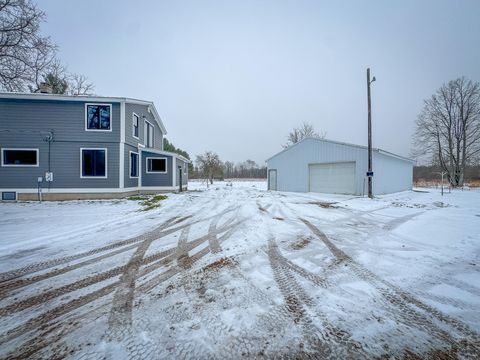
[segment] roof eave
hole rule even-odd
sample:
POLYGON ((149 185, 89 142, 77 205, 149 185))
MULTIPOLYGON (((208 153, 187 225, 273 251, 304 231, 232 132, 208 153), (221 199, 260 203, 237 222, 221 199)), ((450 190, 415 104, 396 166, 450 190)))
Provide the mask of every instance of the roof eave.
POLYGON ((191 163, 191 160, 190 160, 179 154, 167 151, 150 148, 141 148, 140 151, 145 152, 149 152, 161 155, 167 155, 178 158, 179 159, 187 163, 191 163))
MULTIPOLYGON (((324 142, 342 145, 364 149, 368 149, 368 147, 363 145, 352 144, 331 140, 311 137, 307 137, 296 143, 286 148, 274 155, 267 159, 266 162, 267 162, 281 154, 306 141, 307 140, 323 141, 324 142)), ((415 161, 412 159, 401 156, 378 148, 373 148, 372 150, 379 153, 405 161, 414 163, 415 161)))

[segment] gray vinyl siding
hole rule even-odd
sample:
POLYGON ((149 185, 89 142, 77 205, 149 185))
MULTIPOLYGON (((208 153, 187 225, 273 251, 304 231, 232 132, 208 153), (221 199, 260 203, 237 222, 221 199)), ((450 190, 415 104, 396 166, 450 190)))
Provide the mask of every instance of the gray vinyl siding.
POLYGON ((167 155, 163 155, 147 152, 149 151, 141 151, 141 157, 142 165, 141 163, 142 182, 141 186, 161 187, 168 186, 173 186, 172 174, 172 156, 167 155), (167 158, 167 173, 146 173, 147 165, 146 161, 147 157, 156 158, 167 158))
POLYGON ((179 178, 179 174, 178 167, 181 166, 185 171, 182 171, 182 185, 187 185, 188 183, 188 164, 180 159, 178 157, 176 160, 177 169, 176 180, 176 186, 179 186, 180 179, 179 178))
POLYGON ((50 154, 51 164, 50 169, 54 174, 54 181, 49 185, 53 188, 115 188, 119 186, 119 156, 120 122, 120 104, 113 102, 111 123, 112 131, 85 131, 85 102, 74 101, 5 99, 0 99, 0 130, 9 130, 0 132, 0 148, 39 148, 39 167, 0 167, 0 188, 37 188, 37 176, 43 176, 48 169, 48 144, 44 139, 47 131, 54 131, 54 140, 51 144, 50 154), (80 148, 107 148, 107 178, 80 178, 80 148))
POLYGON ((85 131, 85 102, 75 101, 4 99, 0 98, 0 129, 9 129, 9 132, 0 134, 0 141, 13 137, 17 140, 25 140, 38 141, 39 135, 34 131, 45 131, 54 130, 54 140, 58 142, 65 141, 74 142, 76 141, 85 143, 92 142, 119 142, 120 138, 120 103, 108 103, 112 105, 112 131, 85 131))
POLYGON ((139 178, 130 178, 130 153, 131 151, 139 154, 139 174, 140 176, 141 166, 140 152, 136 147, 126 144, 125 143, 124 152, 124 187, 126 188, 139 186, 139 178))
MULTIPOLYGON (((119 171, 119 144, 93 143, 76 143, 52 142, 50 152, 50 171, 52 171, 54 176, 54 181, 49 184, 44 182, 43 187, 60 188, 119 188, 119 183, 118 179, 119 171), (80 148, 107 148, 107 178, 81 178, 80 173, 81 169, 80 148)), ((42 176, 43 178, 48 170, 48 144, 44 142, 40 143, 23 146, 21 142, 16 141, 10 144, 2 141, 2 147, 35 147, 39 148, 39 167, 0 167, 0 188, 37 188, 37 177, 42 176)))
POLYGON ((144 130, 145 120, 151 123, 154 127, 154 149, 159 150, 163 150, 163 134, 159 126, 152 113, 148 113, 148 106, 139 104, 125 103, 125 124, 126 128, 125 135, 125 143, 138 148, 138 144, 144 144, 144 130), (133 138, 133 112, 139 116, 139 139, 133 138))

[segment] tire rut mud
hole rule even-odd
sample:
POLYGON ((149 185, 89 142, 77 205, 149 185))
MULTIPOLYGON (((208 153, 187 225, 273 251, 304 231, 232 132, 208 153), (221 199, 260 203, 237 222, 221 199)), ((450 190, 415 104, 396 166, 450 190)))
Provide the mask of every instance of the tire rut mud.
MULTIPOLYGON (((116 267, 105 272, 88 277, 46 292, 17 301, 0 309, 0 314, 5 315, 9 315, 44 303, 50 300, 58 298, 68 293, 94 285, 110 279, 116 276, 121 276, 127 273, 131 279, 131 273, 137 274, 139 267, 171 256, 175 254, 176 248, 158 252, 146 257, 139 256, 140 252, 136 252, 137 256, 133 257, 126 265, 116 267), (128 269, 133 267, 137 272, 128 273, 128 269)), ((82 307, 85 305, 115 292, 122 283, 118 280, 84 295, 54 307, 41 314, 30 319, 20 325, 13 328, 0 335, 0 344, 3 344, 36 329, 48 327, 48 324, 54 320, 82 307)), ((187 219, 189 217, 183 218, 173 218, 169 221, 156 228, 156 233, 152 231, 147 234, 151 234, 155 233, 155 239, 159 239, 158 234, 162 237, 174 232, 191 226, 191 223, 174 228, 167 231, 157 230, 160 228, 165 228, 176 224, 187 219)), ((36 263, 35 266, 28 267, 28 271, 32 271, 39 268, 48 268, 48 266, 66 261, 66 257, 49 262, 36 263)), ((82 255, 89 254, 93 251, 90 251, 67 258, 69 259, 73 258, 77 259, 82 255)), ((227 209, 216 216, 220 217, 235 209, 227 209)), ((26 268, 22 268, 25 270, 10 272, 10 274, 19 275, 22 271, 24 274, 26 268)), ((229 228, 224 228, 220 227, 217 231, 228 232, 229 228)), ((96 252, 103 251, 106 247, 94 249, 96 252)), ((40 275, 39 281, 49 278, 40 275)), ((127 307, 122 309, 128 314, 128 303, 127 307)), ((67 270, 71 270, 75 264, 70 267, 67 266, 67 270)), ((138 239, 144 239, 145 240, 146 236, 135 238, 138 239)), ((205 220, 205 219, 192 222, 197 223, 205 220)), ((54 270, 52 276, 58 275, 54 270)), ((141 275, 148 274, 144 270, 141 275)), ((132 249, 138 247, 137 243, 132 249)), ((207 237, 202 241, 208 241, 207 237)), ((32 281, 28 285, 36 283, 32 281)), ((156 270, 152 267, 151 271, 156 270)))
POLYGON ((41 327, 38 334, 34 337, 26 341, 22 346, 7 354, 5 359, 12 360, 17 360, 30 359, 35 355, 39 355, 42 350, 61 340, 67 335, 72 333, 78 329, 78 324, 82 322, 93 322, 97 319, 103 316, 106 311, 108 304, 106 303, 92 309, 89 309, 85 312, 69 318, 68 321, 58 322, 53 322, 41 327))
MULTIPOLYGON (((134 297, 136 278, 137 280, 139 270, 145 259, 145 255, 150 246, 158 238, 154 237, 150 237, 142 242, 137 246, 136 250, 128 262, 125 266, 125 270, 120 277, 119 283, 113 297, 112 304, 108 321, 108 325, 111 332, 116 328, 123 328, 131 325, 132 321, 132 312, 134 297)), ((171 223, 174 225, 187 219, 189 217, 184 217, 182 218, 176 219, 171 223)), ((190 229, 190 225, 182 229, 182 234, 190 229)))
POLYGON ((8 295, 11 291, 31 285, 41 281, 46 280, 89 265, 94 264, 105 259, 112 257, 137 248, 137 244, 134 244, 111 252, 73 265, 69 265, 62 268, 56 269, 49 272, 32 277, 28 278, 24 278, 12 281, 2 285, 2 289, 0 291, 0 298, 3 298, 8 295))
MULTIPOLYGON (((211 247, 207 246, 191 256, 183 256, 180 260, 174 255, 169 259, 169 263, 177 259, 177 265, 154 277, 145 282, 138 287, 138 292, 147 293, 167 280, 187 269, 191 268, 195 263, 209 253, 211 247)), ((201 244, 208 241, 210 237, 223 233, 225 233, 218 238, 218 242, 221 243, 229 238, 234 232, 239 224, 244 221, 239 221, 239 222, 231 224, 225 227, 215 228, 213 232, 206 235, 185 245, 189 251, 201 244)), ((165 265, 166 264, 152 264, 148 270, 149 272, 165 265)), ((146 274, 142 274, 143 277, 146 274)))
MULTIPOLYGON (((31 264, 25 267, 0 274, 0 283, 9 281, 19 277, 27 275, 47 269, 56 266, 71 262, 103 252, 115 249, 120 247, 137 243, 156 236, 162 237, 179 230, 180 229, 172 229, 171 232, 162 233, 162 231, 170 226, 174 225, 189 218, 189 217, 178 218, 180 217, 174 217, 169 219, 154 229, 148 232, 132 238, 114 242, 110 244, 84 252, 66 257, 54 259, 43 262, 31 264)), ((98 259, 99 261, 103 259, 98 259)))
MULTIPOLYGON (((215 238, 220 249, 220 244, 231 236, 240 222, 234 223, 234 218, 227 221, 221 226, 217 227, 219 218, 211 220, 207 235, 188 243, 189 228, 183 229, 178 241, 177 249, 168 257, 168 261, 162 262, 162 264, 153 264, 136 274, 136 279, 133 280, 133 284, 129 284, 131 289, 140 292, 145 293, 183 271, 188 270, 195 263, 206 255, 211 252, 211 239, 215 238), (177 264, 135 288, 135 280, 157 269, 174 261, 176 260, 177 264), (191 256, 187 253, 206 241, 209 245, 191 256), (221 237, 216 237, 222 233, 221 237)), ((132 306, 121 306, 116 309, 112 306, 109 320, 114 316, 128 317, 130 321, 109 321, 109 327, 106 336, 107 341, 113 340, 122 342, 129 341, 129 334, 131 335, 133 330, 131 326, 132 310, 132 306)), ((131 350, 131 346, 126 346, 129 350, 129 358, 136 358, 131 350)))

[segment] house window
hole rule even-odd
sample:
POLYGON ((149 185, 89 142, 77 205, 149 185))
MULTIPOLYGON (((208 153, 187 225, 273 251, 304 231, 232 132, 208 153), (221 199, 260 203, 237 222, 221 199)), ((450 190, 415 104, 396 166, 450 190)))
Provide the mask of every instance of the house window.
POLYGON ((107 149, 85 149, 81 148, 81 177, 100 177, 107 178, 107 149))
POLYGON ((38 149, 28 149, 2 148, 2 166, 35 167, 39 166, 39 159, 38 155, 39 151, 38 149))
POLYGON ((147 158, 147 173, 166 173, 167 171, 167 159, 165 158, 147 158))
POLYGON ((147 121, 145 121, 144 134, 144 146, 152 148, 154 145, 154 128, 152 124, 147 121))
POLYGON ((109 104, 86 104, 86 130, 90 130, 111 131, 111 112, 112 106, 109 104))
POLYGON ((133 137, 138 139, 139 137, 139 117, 138 115, 134 113, 133 116, 133 137))
POLYGON ((139 163, 138 161, 139 157, 138 153, 130 152, 130 176, 131 178, 135 178, 138 177, 139 167, 139 163))

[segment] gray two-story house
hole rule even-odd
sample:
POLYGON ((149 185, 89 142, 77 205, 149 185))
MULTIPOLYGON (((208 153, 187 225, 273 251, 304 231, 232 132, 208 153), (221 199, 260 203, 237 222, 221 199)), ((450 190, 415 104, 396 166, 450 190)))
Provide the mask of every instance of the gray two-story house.
POLYGON ((163 151, 163 139, 166 133, 165 127, 152 102, 126 98, 90 96, 74 96, 43 94, 0 93, 0 149, 1 153, 0 176, 0 192, 3 200, 27 200, 38 199, 40 190, 43 199, 48 200, 122 197, 130 194, 177 190, 181 182, 185 187, 188 180, 188 160, 180 155, 163 151))

